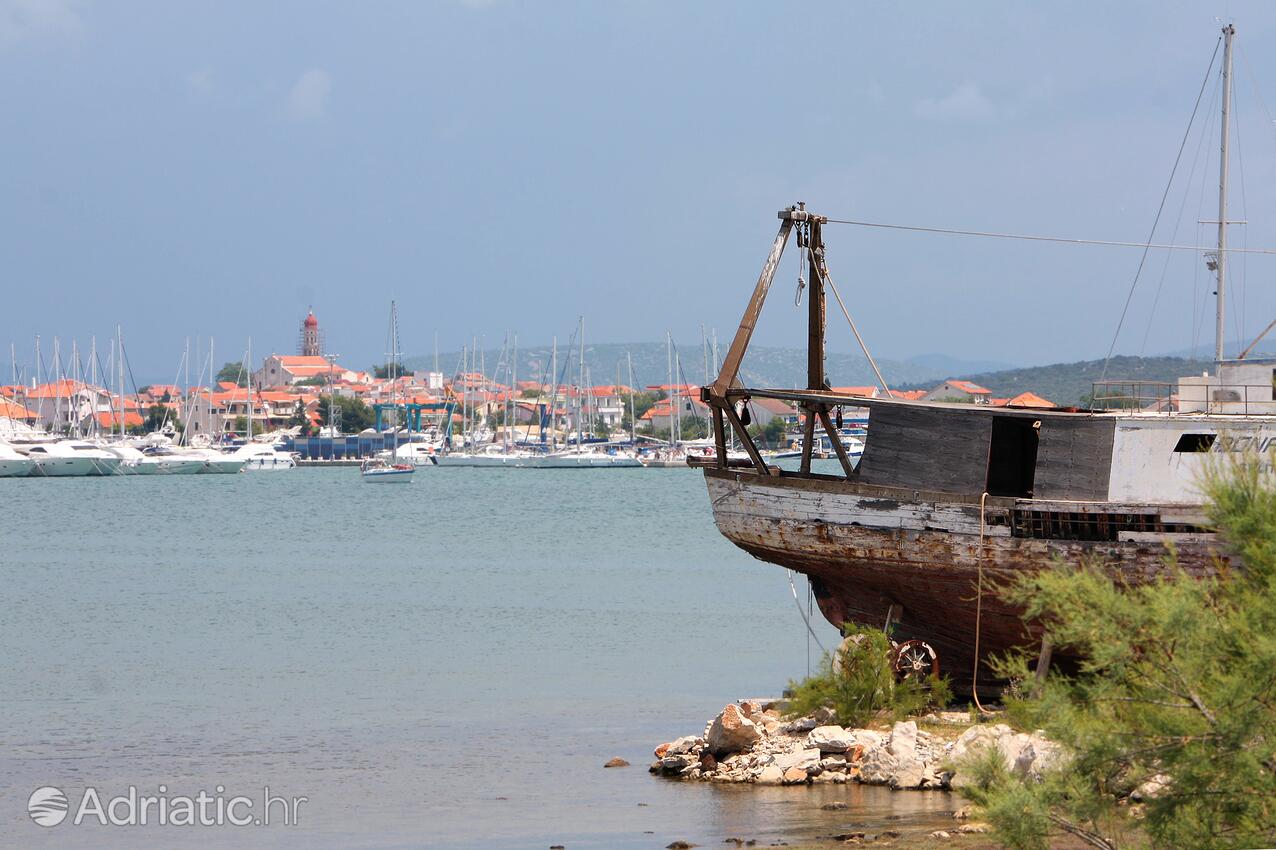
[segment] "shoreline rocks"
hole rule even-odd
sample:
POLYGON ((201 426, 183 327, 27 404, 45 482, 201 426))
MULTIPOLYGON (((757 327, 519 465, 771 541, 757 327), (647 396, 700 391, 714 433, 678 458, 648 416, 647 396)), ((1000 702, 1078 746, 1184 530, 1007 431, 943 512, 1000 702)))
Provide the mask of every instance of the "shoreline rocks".
POLYGON ((1008 768, 1021 776, 1036 777, 1064 757, 1058 745, 1037 734, 1020 734, 1003 724, 969 726, 951 741, 920 729, 914 720, 901 721, 882 729, 844 728, 833 723, 831 712, 785 721, 779 702, 748 700, 725 706, 699 736, 685 736, 656 747, 650 773, 681 780, 757 784, 770 786, 856 783, 885 786, 895 790, 958 790, 971 780, 961 767, 964 760, 985 748, 994 747, 1005 760, 1008 768))

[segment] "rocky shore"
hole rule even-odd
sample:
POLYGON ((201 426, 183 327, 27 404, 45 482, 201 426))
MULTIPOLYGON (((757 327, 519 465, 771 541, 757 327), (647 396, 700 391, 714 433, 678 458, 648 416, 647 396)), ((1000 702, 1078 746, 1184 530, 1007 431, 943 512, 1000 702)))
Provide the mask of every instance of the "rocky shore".
POLYGON ((781 701, 743 700, 725 706, 700 734, 684 736, 656 747, 650 773, 681 780, 776 785, 842 784, 852 782, 898 789, 957 790, 970 781, 969 770, 962 767, 970 755, 992 746, 1000 753, 1009 769, 1023 776, 1037 776, 1061 756, 1059 746, 1038 734, 1019 733, 1004 724, 973 723, 966 713, 944 712, 921 717, 922 729, 914 719, 872 728, 846 728, 832 723, 833 714, 824 710, 797 719, 785 719, 781 701))

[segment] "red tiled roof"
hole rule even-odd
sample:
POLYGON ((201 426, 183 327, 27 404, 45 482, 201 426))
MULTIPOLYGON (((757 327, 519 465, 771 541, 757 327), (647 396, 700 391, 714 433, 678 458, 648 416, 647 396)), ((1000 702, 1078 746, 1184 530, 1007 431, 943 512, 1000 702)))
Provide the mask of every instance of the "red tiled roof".
MULTIPOLYGON (((107 428, 118 427, 120 420, 120 414, 117 412, 99 412, 94 415, 97 422, 100 427, 107 428)), ((125 427, 140 427, 144 421, 140 415, 126 411, 123 415, 123 419, 125 427)))
POLYGON ((991 395, 991 391, 969 381, 950 379, 946 383, 971 394, 987 395, 991 395))
POLYGON ((36 414, 23 406, 14 402, 8 400, 0 399, 0 417, 18 420, 28 420, 36 418, 36 414))
POLYGON ((1052 402, 1030 391, 1026 391, 1006 401, 1006 406, 1011 407, 1038 408, 1054 408, 1056 405, 1052 402))

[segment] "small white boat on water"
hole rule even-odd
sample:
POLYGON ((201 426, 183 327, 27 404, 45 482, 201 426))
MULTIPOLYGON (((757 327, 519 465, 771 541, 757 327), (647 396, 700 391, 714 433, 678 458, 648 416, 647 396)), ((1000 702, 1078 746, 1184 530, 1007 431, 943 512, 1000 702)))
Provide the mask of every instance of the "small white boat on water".
POLYGON ((107 476, 116 473, 122 462, 120 457, 91 443, 80 440, 59 440, 32 444, 25 448, 25 453, 35 464, 31 474, 36 476, 57 477, 107 476))
POLYGON ((381 458, 373 458, 363 461, 360 470, 363 481, 370 483, 410 483, 416 467, 407 463, 393 463, 381 458))
POLYGON ((17 451, 7 444, 0 442, 0 477, 26 477, 30 475, 35 465, 35 461, 17 451))

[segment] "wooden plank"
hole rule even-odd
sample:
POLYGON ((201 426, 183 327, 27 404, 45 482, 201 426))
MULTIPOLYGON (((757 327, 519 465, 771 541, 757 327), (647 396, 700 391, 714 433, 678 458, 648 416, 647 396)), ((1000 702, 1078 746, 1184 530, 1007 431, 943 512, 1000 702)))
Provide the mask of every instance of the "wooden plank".
POLYGON ((764 475, 769 475, 769 469, 756 447, 742 422, 732 406, 721 408, 735 431, 756 469, 764 475))
POLYGON ((822 274, 823 253, 822 230, 819 222, 812 222, 808 228, 809 240, 807 248, 809 276, 808 319, 808 342, 807 346, 808 362, 808 389, 822 391, 826 389, 824 344, 826 320, 824 280, 822 274))
POLYGON ((970 494, 978 494, 984 491, 992 418, 963 411, 927 406, 881 407, 872 409, 864 452, 860 462, 858 478, 866 483, 970 494))
POLYGON ((1112 419, 1043 417, 1040 431, 1033 494, 1037 498, 1071 500, 1104 500, 1108 497, 1115 423, 1112 419))
POLYGON ((718 468, 726 468, 728 464, 728 458, 722 409, 716 403, 713 407, 713 424, 717 464, 718 468))
POLYGON ((814 429, 815 417, 811 406, 804 406, 803 442, 800 467, 800 473, 806 474, 810 472, 814 440, 814 429))
POLYGON ((843 446, 838 433, 832 422, 827 409, 821 408, 819 414, 821 422, 830 439, 845 474, 848 479, 854 475, 855 471, 843 446))

